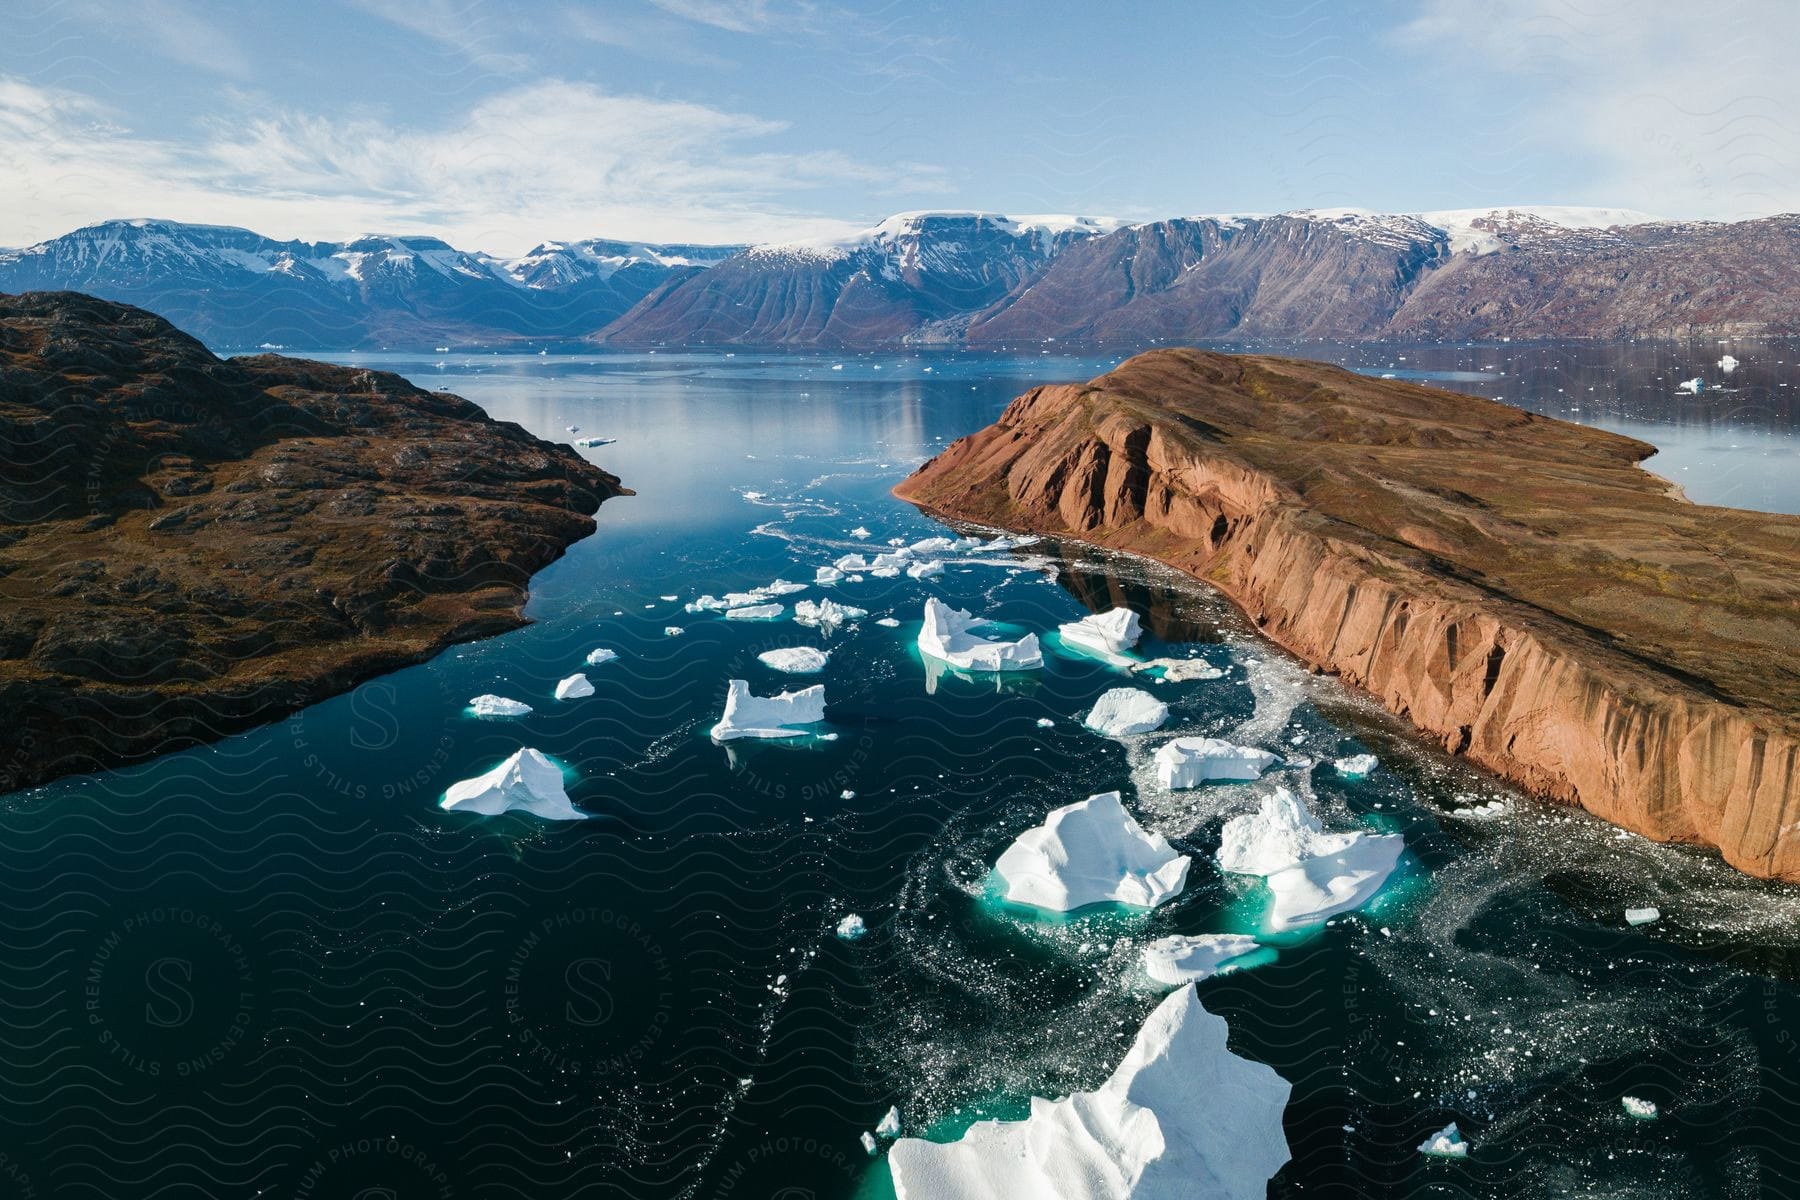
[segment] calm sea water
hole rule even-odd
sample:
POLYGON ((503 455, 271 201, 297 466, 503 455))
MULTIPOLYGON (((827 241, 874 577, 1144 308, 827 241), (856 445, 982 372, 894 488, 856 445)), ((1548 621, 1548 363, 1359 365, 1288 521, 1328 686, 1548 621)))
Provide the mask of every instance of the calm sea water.
MULTIPOLYGON (((1045 543, 927 581, 869 579, 833 591, 871 617, 839 633, 683 613, 692 597, 794 578, 849 551, 942 531, 887 492, 911 467, 1034 383, 1091 377, 1114 360, 1077 358, 464 355, 354 357, 460 393, 547 437, 616 436, 591 454, 639 492, 603 508, 599 531, 535 579, 529 628, 445 655, 216 746, 1 798, 0 1196, 548 1197, 867 1197, 891 1194, 884 1166, 857 1141, 895 1103, 909 1133, 939 1137, 1105 1079, 1157 997, 1134 968, 1143 942, 1166 933, 1254 929, 1257 894, 1210 864, 1219 824, 1276 781, 1302 790, 1329 827, 1403 831, 1407 869, 1371 910, 1278 946, 1270 963, 1201 985, 1240 1053, 1273 1064, 1294 1086, 1278 1196, 1746 1196, 1780 1194, 1800 1172, 1800 890, 1746 881, 1704 854, 1651 845, 1574 813, 1538 806, 1414 743, 1396 722, 1262 646, 1217 598, 1160 567, 1045 543), (1146 615, 1146 653, 1203 654, 1226 678, 1157 688, 1175 714, 1165 731, 1233 735, 1302 760, 1372 749, 1384 766, 1363 783, 1293 766, 1262 783, 1167 795, 1148 786, 1148 743, 1101 740, 1078 716, 1121 676, 1097 662, 1053 655, 1041 675, 997 683, 930 671, 911 645, 926 594, 1036 630, 1120 602, 1146 615), (987 865, 1048 808, 1113 789, 1196 859, 1187 893, 1153 915, 1034 920, 987 898, 987 865), (796 682, 758 664, 757 652, 793 644, 828 648, 829 743, 720 747, 705 736, 733 676, 765 694, 796 682), (526 744, 566 764, 581 824, 442 814, 437 796, 526 744), (1421 1160, 1416 1144, 1454 1118, 1475 1146, 1466 1163, 1421 1160), (621 657, 589 671, 597 696, 558 704, 549 692, 600 645, 621 657), (466 699, 491 690, 537 706, 517 721, 472 720, 466 699), (1629 1120, 1621 1095, 1655 1099, 1663 1119, 1629 1120), (1658 904, 1662 922, 1628 929, 1624 907, 1658 904), (831 932, 852 911, 870 935, 848 944, 831 932), (1510 806, 1497 820, 1456 815, 1489 798, 1510 806)), ((1641 436, 1663 448, 1652 465, 1700 500, 1800 511, 1799 439, 1788 385, 1800 372, 1784 347, 1734 347, 1744 366, 1728 380, 1710 365, 1720 347, 1286 348, 1485 394, 1641 436), (1680 398, 1673 384, 1698 374, 1736 389, 1680 398)))

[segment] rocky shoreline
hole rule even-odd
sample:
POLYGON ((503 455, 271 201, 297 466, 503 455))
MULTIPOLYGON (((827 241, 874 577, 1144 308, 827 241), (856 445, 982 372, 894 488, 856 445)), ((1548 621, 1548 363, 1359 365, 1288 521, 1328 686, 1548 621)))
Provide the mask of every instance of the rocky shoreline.
POLYGON ((955 443, 894 489, 899 496, 945 516, 1081 540, 1150 556, 1218 587, 1279 645, 1370 694, 1444 746, 1530 790, 1656 839, 1716 847, 1730 864, 1757 877, 1800 878, 1800 518, 1685 504, 1638 465, 1653 448, 1627 438, 1526 413, 1504 404, 1293 360, 1164 349, 1139 356, 1088 384, 1036 388, 1017 399, 993 426, 955 443))
POLYGON ((0 792, 208 742, 273 719, 459 643, 521 626, 530 576, 594 530, 600 502, 629 491, 569 447, 546 442, 454 395, 424 391, 394 375, 270 355, 222 360, 156 315, 74 292, 0 296, 0 705, 10 716, 0 735, 0 792))

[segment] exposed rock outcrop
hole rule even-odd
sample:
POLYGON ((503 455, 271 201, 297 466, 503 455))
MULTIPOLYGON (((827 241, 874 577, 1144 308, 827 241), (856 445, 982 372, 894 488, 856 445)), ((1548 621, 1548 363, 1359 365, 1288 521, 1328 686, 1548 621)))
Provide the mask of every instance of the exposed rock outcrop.
POLYGON ((153 314, 70 292, 0 297, 0 712, 0 790, 198 744, 268 720, 457 643, 519 626, 529 576, 596 527, 590 513, 623 490, 615 477, 456 396, 424 391, 393 375, 268 355, 223 361, 153 314))
POLYGON ((1274 641, 1373 695, 1447 747, 1528 788, 1654 838, 1715 846, 1732 865, 1757 876, 1800 878, 1800 518, 1690 505, 1637 465, 1653 451, 1646 444, 1487 401, 1301 361, 1169 350, 1140 355, 1089 384, 1039 387, 1016 399, 994 425, 951 446, 895 489, 900 496, 947 516, 1077 538, 1154 557, 1219 587, 1274 641))

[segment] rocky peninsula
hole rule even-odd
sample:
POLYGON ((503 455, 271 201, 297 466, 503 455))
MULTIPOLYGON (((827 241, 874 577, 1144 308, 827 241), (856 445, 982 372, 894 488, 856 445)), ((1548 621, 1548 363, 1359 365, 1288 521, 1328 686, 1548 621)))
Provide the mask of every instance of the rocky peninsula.
POLYGON ((68 292, 0 296, 0 711, 0 791, 199 744, 272 719, 458 643, 520 626, 530 576, 596 527, 592 515, 604 499, 627 493, 617 478, 454 395, 424 391, 391 374, 268 355, 222 360, 159 317, 138 309, 68 292))
POLYGON ((1639 465, 1654 449, 1637 440, 1533 414, 1496 402, 1297 360, 1168 349, 1142 354, 1089 383, 1038 387, 1017 398, 994 425, 955 443, 895 488, 898 495, 943 516, 1080 540, 1156 558, 1220 589, 1280 646, 1375 697, 1445 747, 1526 788, 1655 839, 1716 847, 1728 863, 1757 877, 1800 878, 1800 518, 1689 504, 1639 465))

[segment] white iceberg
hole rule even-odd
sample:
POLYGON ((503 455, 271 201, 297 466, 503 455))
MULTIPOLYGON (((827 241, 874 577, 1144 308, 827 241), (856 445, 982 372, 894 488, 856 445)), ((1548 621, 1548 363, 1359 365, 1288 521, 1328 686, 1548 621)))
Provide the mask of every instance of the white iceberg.
POLYGON ((868 611, 853 606, 843 605, 827 598, 816 601, 806 600, 797 602, 794 608, 794 620, 805 625, 820 627, 829 631, 844 623, 866 617, 868 611))
POLYGON ((836 928, 836 936, 847 941, 857 940, 866 935, 867 929, 863 918, 859 914, 852 913, 845 916, 838 924, 836 928))
POLYGON ((885 571, 898 571, 908 566, 911 561, 910 551, 901 548, 891 552, 882 552, 869 562, 870 573, 885 571))
POLYGON ((493 694, 484 694, 473 698, 468 703, 469 708, 477 717, 512 717, 530 714, 533 710, 530 705, 493 694))
POLYGON ((865 527, 859 526, 850 532, 849 536, 859 539, 867 539, 872 535, 865 527))
POLYGON ((1298 796, 1284 788, 1265 798, 1256 813, 1238 815, 1225 823, 1217 856, 1219 866, 1227 872, 1262 876, 1274 899, 1265 920, 1272 933, 1318 925, 1335 915, 1361 907, 1377 894, 1397 865, 1405 840, 1398 834, 1372 834, 1364 832, 1326 833, 1298 796))
POLYGON ((1158 938, 1143 949, 1142 961, 1145 972, 1157 982, 1173 986, 1202 981, 1233 969, 1232 962, 1261 948, 1254 938, 1239 934, 1207 934, 1195 936, 1175 935, 1158 938))
POLYGON ((873 1134, 866 1131, 859 1135, 861 1143, 866 1153, 873 1158, 877 1153, 877 1143, 873 1134))
POLYGON ((819 585, 828 585, 838 583, 844 579, 844 572, 833 566, 828 565, 817 568, 815 575, 815 583, 819 585))
POLYGON ((687 613, 694 614, 712 611, 721 611, 731 607, 729 601, 707 594, 686 603, 683 608, 687 613))
POLYGON ((877 1137, 890 1140, 898 1137, 901 1131, 901 1117, 897 1106, 891 1106, 887 1112, 876 1126, 874 1131, 877 1137))
POLYGON ((1039 825, 1023 833, 1001 854, 994 867, 1005 884, 1006 900, 1060 913, 1105 901, 1151 909, 1182 892, 1191 860, 1171 847, 1163 836, 1145 830, 1123 806, 1119 792, 1110 792, 1056 809, 1039 825))
POLYGON ((577 673, 563 679, 557 684, 554 693, 555 699, 562 700, 591 696, 596 693, 594 687, 584 674, 577 673))
POLYGON ((1430 1157, 1453 1158, 1463 1158, 1467 1156, 1469 1145, 1463 1138, 1456 1123, 1453 1121, 1444 1128, 1431 1136, 1419 1146, 1419 1152, 1430 1157))
POLYGON ((732 678, 728 684, 728 695, 721 720, 711 728, 711 737, 720 742, 744 737, 774 739, 810 736, 812 731, 798 727, 824 721, 824 685, 814 685, 796 692, 784 692, 765 698, 753 695, 747 681, 732 678))
POLYGON ((914 555, 925 556, 950 552, 960 548, 957 540, 940 536, 927 538, 911 543, 908 548, 914 555))
POLYGON ((444 810, 496 815, 510 811, 521 811, 549 820, 580 820, 588 815, 574 809, 566 793, 561 770, 543 754, 533 748, 522 748, 488 773, 453 784, 442 796, 438 805, 444 810))
POLYGON ((592 666, 602 665, 615 660, 619 657, 616 651, 606 648, 596 648, 589 653, 586 658, 586 664, 592 666))
POLYGON ((921 652, 957 668, 974 671, 1006 671, 1038 669, 1044 664, 1036 635, 1029 634, 1015 642, 990 641, 968 632, 972 627, 986 623, 964 610, 952 609, 936 598, 925 600, 923 626, 916 641, 921 652))
POLYGON ((860 572, 868 570, 870 564, 862 554, 848 554, 838 559, 833 566, 840 572, 860 572))
POLYGON ((1162 746, 1153 757, 1156 776, 1161 786, 1172 790, 1193 788, 1210 781, 1244 781, 1256 779, 1279 760, 1277 755, 1255 747, 1237 745, 1222 739, 1202 737, 1184 737, 1174 739, 1162 746))
POLYGON ((785 606, 778 603, 770 603, 729 609, 725 614, 726 619, 735 620, 777 620, 785 611, 785 606))
POLYGON ((1281 1119, 1292 1088, 1271 1067, 1242 1058, 1227 1048, 1228 1023, 1202 1006, 1192 984, 1167 996, 1145 1022, 1124 1059, 1100 1088, 1053 1101, 1033 1096, 1029 1116, 1022 1121, 979 1121, 951 1144, 904 1137, 894 1144, 888 1159, 898 1200, 1187 1200, 1264 1200, 1271 1178, 1290 1157, 1281 1119))
POLYGON ((1636 1119, 1643 1120, 1655 1120, 1658 1116, 1658 1107, 1654 1102, 1636 1097, 1627 1095, 1622 1097, 1621 1103, 1627 1114, 1636 1119))
POLYGON ((1625 910, 1625 919, 1629 925, 1634 927, 1656 922, 1661 918, 1660 910, 1652 905, 1639 908, 1629 908, 1625 910))
POLYGON ((1037 718, 1036 724, 1040 728, 1053 728, 1055 724, 1053 719, 1047 717, 1037 718))
POLYGON ((753 594, 767 598, 777 597, 792 594, 806 590, 808 585, 779 578, 753 590, 753 594))
POLYGON ((879 626, 889 628, 894 628, 899 626, 901 622, 894 618, 890 617, 884 617, 874 622, 879 626))
POLYGON ((1380 764, 1378 758, 1371 754, 1360 754, 1337 759, 1333 763, 1334 770, 1340 775, 1353 778, 1366 776, 1380 764))
POLYGON ((1134 647, 1142 634, 1138 616, 1134 611, 1124 608, 1114 608, 1106 612, 1089 615, 1077 621, 1059 625, 1059 632, 1063 642, 1108 656, 1120 654, 1134 647))
POLYGON ((785 647, 763 652, 757 657, 765 665, 785 673, 815 674, 823 670, 829 657, 827 652, 811 647, 785 647))
POLYGON ((665 636, 676 637, 683 635, 685 631, 682 627, 676 626, 666 626, 663 631, 665 636))
POLYGON ((1104 735, 1114 737, 1146 733, 1161 727, 1169 717, 1168 706, 1148 693, 1136 688, 1113 688, 1102 694, 1084 720, 1086 727, 1104 735))
POLYGON ((1699 394, 1704 388, 1704 381, 1700 376, 1695 378, 1679 382, 1677 386, 1678 392, 1694 395, 1699 394))
POLYGON ((892 578, 897 577, 900 573, 900 568, 896 567, 877 567, 869 570, 868 574, 873 577, 880 578, 892 578))
POLYGON ((1740 365, 1738 360, 1733 356, 1729 354, 1725 354, 1718 360, 1717 365, 1723 373, 1730 374, 1740 365))
POLYGON ((906 573, 910 578, 919 579, 933 578, 942 575, 944 571, 943 561, 934 559, 928 561, 916 562, 906 568, 906 573))
POLYGON ((1161 679, 1175 683, 1193 681, 1222 679, 1227 673, 1225 669, 1214 666, 1203 659, 1179 659, 1167 657, 1132 663, 1131 670, 1138 671, 1162 670, 1161 679))

